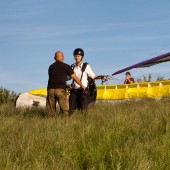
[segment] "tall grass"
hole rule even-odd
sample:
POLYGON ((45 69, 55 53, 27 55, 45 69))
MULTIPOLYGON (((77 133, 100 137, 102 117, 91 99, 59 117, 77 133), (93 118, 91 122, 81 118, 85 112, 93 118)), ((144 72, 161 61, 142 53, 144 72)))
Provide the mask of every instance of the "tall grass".
POLYGON ((106 170, 110 169, 121 170, 127 169, 128 170, 157 170, 170 169, 170 98, 166 98, 159 100, 152 100, 132 101, 120 103, 111 103, 99 102, 94 107, 89 110, 88 115, 84 116, 79 112, 77 112, 68 118, 62 118, 58 117, 50 118, 45 118, 46 110, 44 109, 15 109, 13 105, 5 104, 0 107, 0 169, 32 169, 45 170, 47 169, 64 170, 62 169, 71 170, 87 169, 92 170, 106 170))

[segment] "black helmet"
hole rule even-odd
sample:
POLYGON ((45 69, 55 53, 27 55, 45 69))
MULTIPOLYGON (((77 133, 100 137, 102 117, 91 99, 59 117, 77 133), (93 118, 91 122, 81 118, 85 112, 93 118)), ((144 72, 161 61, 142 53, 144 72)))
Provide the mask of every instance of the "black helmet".
POLYGON ((78 48, 74 50, 73 54, 74 56, 77 55, 81 55, 83 58, 84 54, 84 51, 80 48, 78 48))

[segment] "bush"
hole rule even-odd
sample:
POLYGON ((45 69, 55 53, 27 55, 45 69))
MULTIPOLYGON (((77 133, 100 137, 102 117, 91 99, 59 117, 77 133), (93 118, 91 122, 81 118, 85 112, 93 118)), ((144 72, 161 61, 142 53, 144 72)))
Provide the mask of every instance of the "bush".
POLYGON ((160 81, 167 80, 162 76, 157 76, 157 80, 155 81, 160 81))
POLYGON ((0 87, 0 104, 9 103, 10 102, 14 102, 16 98, 18 95, 18 94, 13 91, 11 91, 2 87, 0 87))

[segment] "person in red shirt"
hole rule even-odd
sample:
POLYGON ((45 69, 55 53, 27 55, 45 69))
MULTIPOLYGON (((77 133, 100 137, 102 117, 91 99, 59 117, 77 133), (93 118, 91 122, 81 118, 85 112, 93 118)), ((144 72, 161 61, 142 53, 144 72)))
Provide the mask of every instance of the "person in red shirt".
POLYGON ((126 80, 125 78, 124 84, 133 84, 135 82, 133 76, 132 78, 130 72, 126 72, 125 76, 126 74, 126 80))

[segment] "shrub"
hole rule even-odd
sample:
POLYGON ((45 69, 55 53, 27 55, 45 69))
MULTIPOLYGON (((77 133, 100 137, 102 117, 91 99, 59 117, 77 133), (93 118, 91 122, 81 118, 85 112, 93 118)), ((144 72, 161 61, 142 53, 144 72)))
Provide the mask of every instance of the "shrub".
POLYGON ((18 94, 13 91, 11 91, 2 87, 0 87, 0 104, 9 103, 10 102, 14 102, 18 94))

